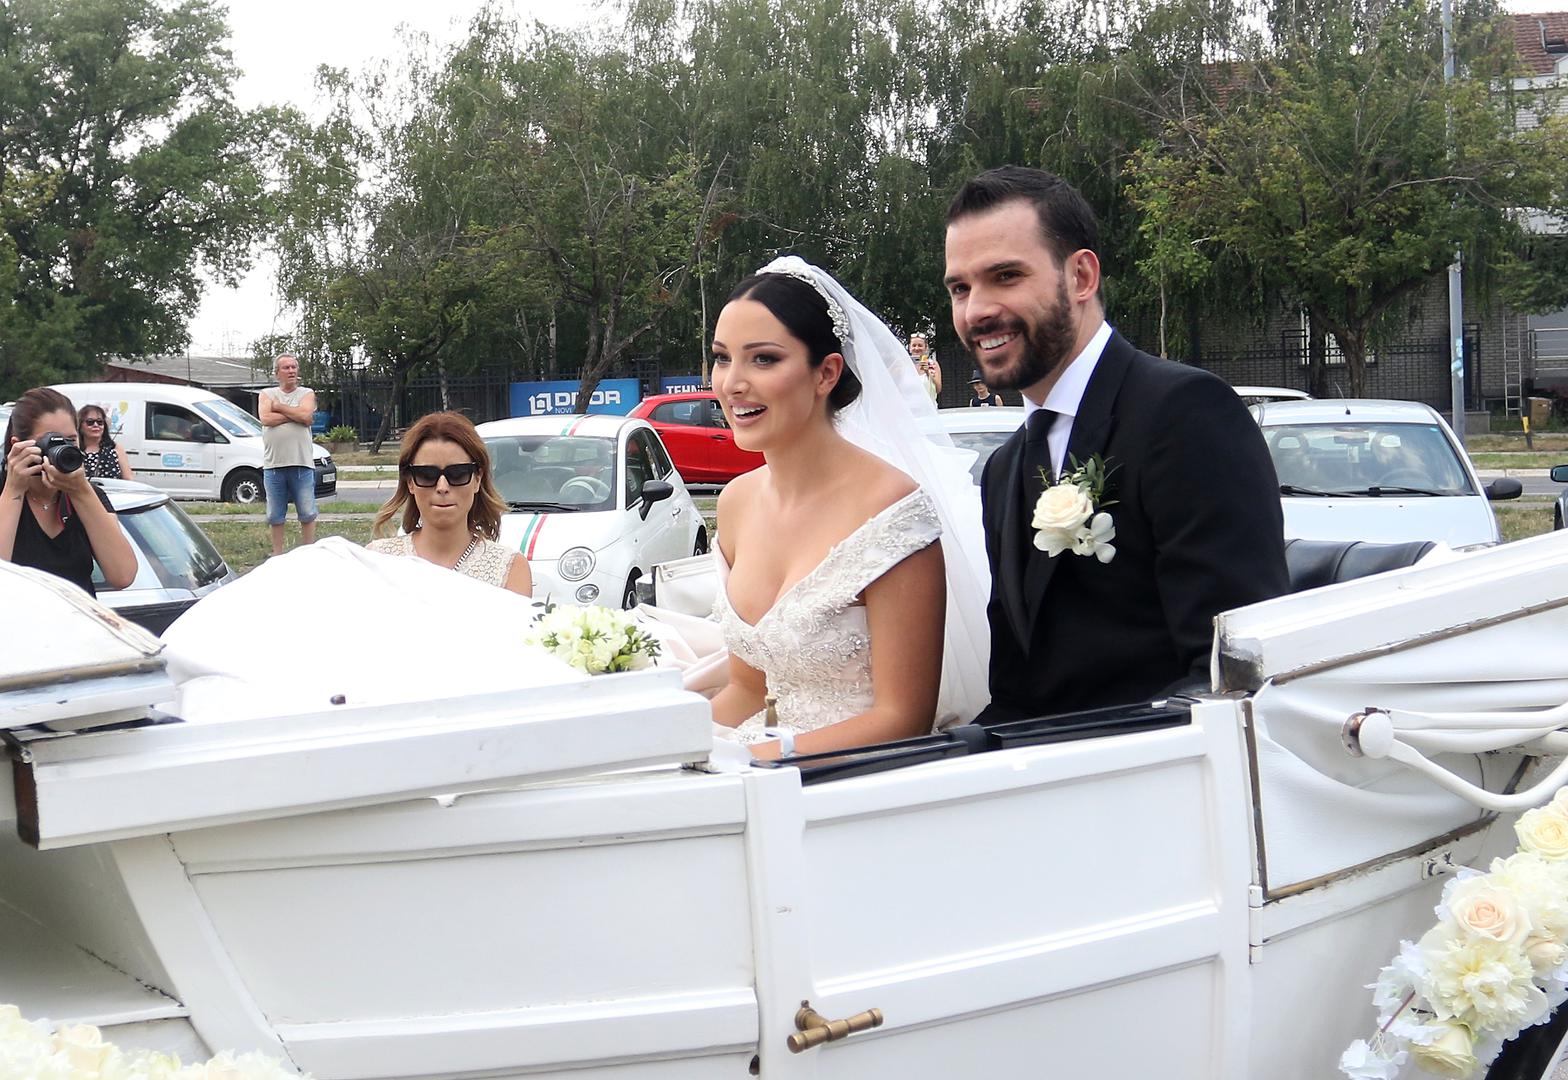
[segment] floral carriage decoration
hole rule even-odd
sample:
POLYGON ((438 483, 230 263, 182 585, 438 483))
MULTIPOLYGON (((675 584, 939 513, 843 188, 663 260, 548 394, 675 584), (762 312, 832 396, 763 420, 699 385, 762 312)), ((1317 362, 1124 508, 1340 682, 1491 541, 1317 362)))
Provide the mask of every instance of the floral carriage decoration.
POLYGON ((1340 1070, 1354 1080, 1394 1080, 1407 1062, 1432 1075, 1463 1079, 1480 1075, 1508 1042, 1529 1027, 1545 1022, 1568 997, 1568 791, 1565 787, 1547 806, 1525 812, 1515 824, 1520 849, 1510 857, 1495 859, 1487 872, 1463 870, 1446 885, 1436 912, 1440 921, 1417 942, 1402 941, 1399 953, 1371 986, 1379 1027, 1371 1040, 1356 1040, 1341 1057, 1340 1070))

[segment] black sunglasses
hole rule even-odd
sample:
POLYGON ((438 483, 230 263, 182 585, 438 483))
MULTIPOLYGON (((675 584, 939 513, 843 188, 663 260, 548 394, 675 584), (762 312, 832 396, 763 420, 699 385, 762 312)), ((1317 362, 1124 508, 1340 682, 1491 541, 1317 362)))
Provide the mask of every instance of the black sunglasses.
POLYGON ((432 465, 406 465, 406 471, 416 487, 429 488, 436 486, 441 477, 445 477, 449 485, 455 487, 465 486, 473 480, 479 468, 478 463, 468 462, 440 467, 432 465))
POLYGON ((102 426, 107 422, 101 417, 87 417, 82 420, 83 426, 102 426))

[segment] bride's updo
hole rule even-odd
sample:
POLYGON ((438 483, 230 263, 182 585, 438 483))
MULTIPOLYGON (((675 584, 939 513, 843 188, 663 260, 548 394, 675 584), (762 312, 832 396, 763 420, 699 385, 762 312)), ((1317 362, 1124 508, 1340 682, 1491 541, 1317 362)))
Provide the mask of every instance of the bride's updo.
MULTIPOLYGON (((727 301, 750 300, 760 303, 796 338, 806 346, 809 364, 814 368, 820 366, 828 355, 843 352, 843 346, 835 332, 825 297, 807 282, 782 273, 762 273, 747 277, 737 284, 727 301)), ((854 402, 861 395, 862 385, 846 361, 838 380, 828 396, 828 411, 831 416, 854 402)))

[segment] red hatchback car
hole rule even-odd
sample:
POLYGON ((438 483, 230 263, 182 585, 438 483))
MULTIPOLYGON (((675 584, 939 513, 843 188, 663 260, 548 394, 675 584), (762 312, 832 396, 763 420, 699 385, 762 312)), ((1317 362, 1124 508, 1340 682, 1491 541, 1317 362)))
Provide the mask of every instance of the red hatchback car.
POLYGON ((735 445, 734 438, 714 394, 709 390, 646 396, 629 415, 646 419, 658 432, 683 480, 688 483, 707 484, 724 483, 763 464, 765 458, 759 453, 745 451, 735 445))

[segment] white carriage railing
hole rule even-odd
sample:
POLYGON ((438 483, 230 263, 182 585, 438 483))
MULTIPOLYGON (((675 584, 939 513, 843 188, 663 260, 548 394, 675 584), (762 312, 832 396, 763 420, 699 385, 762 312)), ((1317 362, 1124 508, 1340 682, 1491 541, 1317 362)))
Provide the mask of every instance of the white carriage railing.
MULTIPOLYGON (((1510 794, 1495 793, 1469 781, 1426 756, 1445 753, 1474 754, 1513 748, 1541 756, 1568 755, 1568 703, 1551 708, 1526 712, 1424 712, 1405 709, 1371 707, 1346 717, 1340 733, 1349 754, 1395 761, 1424 775, 1441 786, 1484 809, 1502 812, 1524 811, 1547 802, 1568 780, 1568 757, 1528 789, 1510 794)), ((1314 710, 1326 721, 1342 715, 1322 707, 1314 710)))

